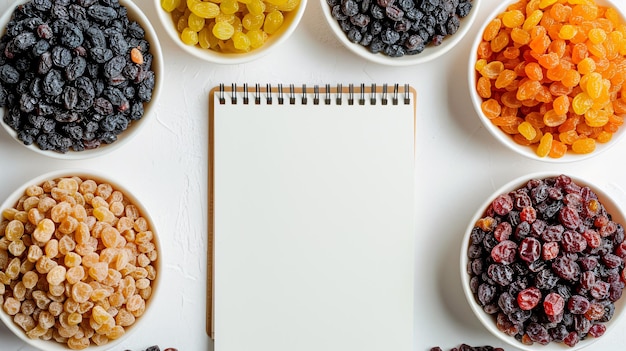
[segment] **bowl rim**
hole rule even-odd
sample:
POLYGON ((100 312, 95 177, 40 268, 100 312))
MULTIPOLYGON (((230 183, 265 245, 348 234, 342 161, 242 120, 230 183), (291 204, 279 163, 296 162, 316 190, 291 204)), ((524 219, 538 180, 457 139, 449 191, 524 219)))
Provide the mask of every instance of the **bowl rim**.
POLYGON ((153 5, 155 8, 157 17, 161 27, 178 48, 196 58, 211 63, 225 65, 234 65, 247 63, 261 58, 267 55, 275 48, 281 45, 290 38, 299 26, 307 6, 308 0, 300 0, 298 7, 294 10, 290 11, 285 15, 285 19, 289 21, 288 26, 283 26, 265 42, 263 46, 245 53, 223 53, 208 49, 204 49, 197 46, 186 45, 181 41, 179 32, 174 28, 170 13, 161 8, 161 0, 153 0, 153 5))
MULTIPOLYGON (((6 208, 15 204, 24 193, 27 187, 36 184, 40 184, 47 180, 65 177, 79 176, 83 180, 90 179, 111 184, 115 190, 121 191, 127 199, 139 209, 141 214, 149 223, 153 236, 153 241, 158 254, 157 260, 152 263, 158 275, 151 283, 152 292, 150 297, 146 302, 146 306, 144 314, 137 318, 134 324, 126 328, 125 334, 119 338, 99 346, 92 344, 84 350, 93 351, 103 351, 112 349, 132 337, 134 332, 149 323, 156 308, 155 304, 159 298, 161 289, 163 272, 163 247, 158 228, 146 205, 137 198, 133 192, 129 191, 127 187, 115 178, 103 172, 84 168, 68 168, 43 173, 22 183, 9 195, 3 201, 0 205, 0 212, 6 208)), ((46 351, 64 351, 71 350, 64 344, 58 343, 54 339, 50 340, 32 339, 26 336, 25 332, 13 322, 12 318, 0 307, 0 321, 17 337, 23 342, 39 350, 46 351)))
MULTIPOLYGON (((54 159, 69 160, 83 160, 98 157, 109 153, 121 147, 129 142, 138 134, 143 130, 154 117, 157 103, 162 89, 164 77, 164 66, 162 48, 158 37, 153 25, 140 7, 131 0, 119 0, 120 4, 127 8, 129 18, 139 23, 145 31, 145 37, 150 45, 150 52, 153 56, 152 66, 152 70, 155 74, 155 83, 150 102, 144 103, 144 113, 141 119, 132 122, 127 129, 121 133, 116 141, 110 144, 102 144, 98 148, 79 151, 69 150, 65 153, 49 150, 42 150, 34 143, 30 145, 25 145, 17 136, 17 132, 10 127, 2 120, 7 111, 6 107, 0 107, 0 123, 9 136, 19 144, 24 147, 38 154, 46 156, 54 159)), ((16 7, 21 4, 27 3, 32 0, 16 0, 13 4, 9 5, 9 10, 0 16, 0 35, 4 35, 6 31, 6 26, 12 17, 16 7)))
MULTIPOLYGON (((626 203, 610 195, 605 186, 601 186, 601 181, 593 181, 586 177, 579 176, 568 172, 550 171, 537 171, 516 177, 503 183, 500 187, 492 192, 481 204, 476 212, 472 214, 462 238, 459 265, 462 288, 467 302, 474 315, 491 334, 512 347, 527 351, 535 351, 539 350, 552 351, 564 350, 575 351, 588 347, 602 338, 588 337, 584 340, 579 341, 573 348, 560 343, 552 342, 546 345, 535 343, 531 345, 525 345, 513 337, 505 334, 497 329, 492 316, 483 311, 476 301, 469 284, 470 280, 467 271, 467 265, 469 261, 467 254, 471 233, 477 221, 483 216, 485 211, 495 198, 501 194, 520 188, 532 179, 542 179, 564 175, 569 176, 576 184, 587 186, 595 192, 599 200, 613 217, 618 217, 622 220, 622 224, 626 226, 626 203)), ((603 336, 613 331, 622 320, 626 312, 626 294, 615 302, 615 313, 609 322, 604 323, 607 328, 603 336)))
MULTIPOLYGON (((535 152, 533 147, 516 144, 511 137, 494 124, 482 113, 481 104, 484 100, 476 94, 477 75, 475 71, 476 53, 479 45, 482 40, 482 36, 488 24, 509 6, 520 1, 518 0, 505 0, 499 4, 486 16, 484 21, 478 30, 471 46, 467 68, 469 92, 473 107, 482 124, 493 137, 510 150, 518 154, 530 159, 547 163, 561 164, 582 161, 596 156, 611 148, 623 140, 626 134, 625 128, 621 128, 615 133, 610 141, 606 143, 600 143, 596 142, 596 148, 593 152, 585 154, 576 154, 569 150, 565 155, 560 158, 544 157, 539 157, 535 152)), ((626 21, 626 13, 615 4, 616 0, 594 0, 598 5, 605 6, 611 6, 621 15, 622 19, 626 21)))
POLYGON ((380 53, 372 54, 366 47, 348 40, 346 35, 341 29, 336 19, 332 17, 331 9, 326 0, 319 0, 324 16, 328 25, 338 41, 352 53, 371 62, 383 65, 394 66, 411 66, 431 61, 445 54, 458 44, 465 36, 473 26, 479 14, 481 4, 483 0, 471 0, 472 8, 469 14, 465 18, 460 18, 461 25, 455 34, 446 36, 441 45, 437 46, 428 45, 422 53, 414 55, 405 55, 401 57, 391 57, 380 53))

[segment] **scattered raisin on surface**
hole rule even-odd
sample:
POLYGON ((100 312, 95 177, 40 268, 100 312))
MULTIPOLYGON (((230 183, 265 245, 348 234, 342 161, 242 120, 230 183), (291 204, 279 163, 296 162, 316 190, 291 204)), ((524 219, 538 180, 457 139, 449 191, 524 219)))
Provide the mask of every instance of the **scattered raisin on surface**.
MULTIPOLYGON (((503 348, 488 346, 490 345, 482 346, 471 346, 467 344, 462 344, 458 347, 454 347, 449 350, 452 351, 504 351, 504 349, 503 348)), ((437 346, 431 348, 430 351, 443 351, 442 347, 437 346)))
POLYGON ((78 151, 95 148, 116 141, 119 134, 128 128, 131 123, 143 117, 145 103, 151 101, 155 83, 150 46, 145 37, 145 32, 140 24, 128 18, 126 8, 114 0, 68 0, 64 1, 32 0, 22 5, 16 6, 5 33, 0 39, 0 107, 5 107, 4 122, 13 129, 24 144, 35 144, 41 149, 59 152, 78 151))

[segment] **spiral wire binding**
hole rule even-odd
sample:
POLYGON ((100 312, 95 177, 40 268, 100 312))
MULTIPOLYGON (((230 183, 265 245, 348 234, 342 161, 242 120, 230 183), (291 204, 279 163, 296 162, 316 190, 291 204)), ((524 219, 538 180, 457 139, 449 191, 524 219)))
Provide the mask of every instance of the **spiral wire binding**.
MULTIPOLYGON (((333 94, 335 98, 335 105, 342 105, 344 101, 344 85, 339 82, 333 90, 330 84, 325 84, 323 88, 319 85, 314 85, 312 89, 304 83, 298 90, 294 84, 289 84, 286 92, 283 84, 278 83, 276 89, 268 82, 263 89, 260 84, 256 83, 252 92, 247 83, 243 83, 243 88, 239 88, 236 83, 232 83, 229 91, 224 83, 220 83, 217 95, 220 104, 225 104, 229 92, 231 104, 237 104, 240 95, 244 104, 250 104, 250 94, 255 105, 261 105, 265 93, 265 104, 272 105, 274 94, 278 105, 284 105, 287 99, 289 104, 295 105, 299 94, 301 105, 308 105, 310 95, 314 105, 320 105, 323 94, 323 103, 331 106, 333 94)), ((347 105, 366 105, 369 96, 369 105, 375 105, 379 102, 383 105, 391 104, 396 105, 402 103, 406 105, 411 103, 411 97, 412 93, 409 84, 404 84, 402 90, 397 82, 390 88, 385 82, 380 89, 375 82, 368 87, 362 82, 357 88, 354 84, 348 84, 347 95, 347 105)))

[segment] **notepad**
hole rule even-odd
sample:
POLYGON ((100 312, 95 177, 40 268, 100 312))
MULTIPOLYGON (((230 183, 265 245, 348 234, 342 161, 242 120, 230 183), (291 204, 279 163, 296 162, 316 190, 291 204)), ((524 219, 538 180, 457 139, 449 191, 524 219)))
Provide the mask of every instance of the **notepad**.
POLYGON ((210 92, 209 155, 209 228, 207 330, 214 341, 214 351, 413 351, 414 291, 415 177, 414 153, 416 92, 408 85, 329 85, 315 86, 275 85, 231 85, 218 86, 210 92))

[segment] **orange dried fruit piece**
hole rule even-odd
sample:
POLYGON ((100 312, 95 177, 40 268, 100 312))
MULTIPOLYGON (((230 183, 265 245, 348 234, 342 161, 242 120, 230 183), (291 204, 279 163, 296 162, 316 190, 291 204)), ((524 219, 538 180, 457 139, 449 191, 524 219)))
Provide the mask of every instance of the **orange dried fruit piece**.
POLYGON ((484 99, 488 99, 491 98, 492 93, 491 86, 491 82, 489 78, 482 76, 478 78, 477 85, 477 92, 480 97, 484 99))
POLYGON ((596 140, 601 143, 606 143, 612 140, 613 133, 608 132, 603 130, 603 131, 600 132, 597 137, 596 140))
POLYGON ((539 64, 543 67, 547 69, 554 68, 559 64, 559 57, 557 53, 551 52, 549 53, 540 55, 537 60, 539 64))
POLYGON ((556 114, 561 115, 566 115, 568 111, 570 106, 570 102, 568 96, 566 95, 560 95, 562 96, 557 96, 553 101, 553 109, 556 114))
POLYGON ((494 61, 487 63, 479 72, 481 75, 490 79, 496 79, 500 73, 504 70, 504 64, 500 61, 494 61))
POLYGON ((530 99, 537 95, 537 94, 541 89, 541 84, 537 81, 533 80, 529 80, 519 85, 516 95, 517 99, 521 101, 530 99))
POLYGON ((543 120, 543 116, 541 113, 537 112, 531 112, 525 116, 524 120, 530 123, 537 129, 541 129, 545 127, 545 124, 543 120))
POLYGON ((591 138, 583 138, 578 140, 577 140, 572 143, 572 151, 578 154, 586 154, 590 153, 594 151, 596 146, 595 139, 591 138))
POLYGON ((490 43, 490 47, 492 52, 496 53, 501 51, 508 46, 510 39, 509 33, 505 31, 500 31, 496 36, 490 43))
POLYGON ((584 75, 585 80, 584 85, 581 79, 581 86, 593 100, 598 99, 602 93, 602 91, 604 88, 603 78, 601 74, 597 72, 592 72, 585 76, 584 75))
POLYGON ((566 153, 568 149, 567 145, 557 140, 553 140, 551 148, 548 154, 549 157, 554 158, 558 158, 563 157, 566 153))
POLYGON ((559 134, 559 141, 567 145, 570 145, 580 138, 576 130, 567 130, 569 131, 561 132, 559 134))
POLYGON ((499 89, 504 88, 513 82, 517 77, 517 75, 513 70, 505 69, 499 74, 495 82, 495 87, 499 89))
POLYGON ((530 79, 537 81, 541 81, 543 78, 543 71, 539 63, 535 62, 530 62, 524 67, 524 71, 527 77, 530 79))
POLYGON ((557 127, 562 124, 567 120, 567 115, 563 114, 557 114, 555 110, 551 109, 544 114, 543 119, 544 124, 549 127, 557 127))
POLYGON ((591 57, 587 57, 583 59, 582 59, 577 65, 578 72, 582 75, 588 74, 594 72, 596 69, 596 63, 591 57))
POLYGON ((486 27, 483 34, 483 40, 486 41, 490 41, 494 39, 499 32, 502 25, 502 21, 498 18, 494 18, 486 27))
POLYGON ((558 2, 556 1, 558 0, 541 0, 539 3, 539 8, 544 9, 558 2))
POLYGON ((516 10, 510 10, 505 12, 502 17, 502 23, 505 27, 509 28, 513 28, 522 26, 525 20, 525 16, 523 12, 519 10, 515 9, 516 10))
POLYGON ((574 38, 578 31, 577 27, 573 25, 569 24, 564 24, 560 29, 558 35, 559 38, 565 40, 570 40, 574 38))
POLYGON ((540 22, 544 14, 542 10, 536 9, 529 14, 523 23, 522 28, 523 30, 528 31, 537 26, 540 22))
POLYGON ((571 69, 567 71, 566 71, 561 81, 564 86, 570 87, 574 87, 579 84, 581 77, 580 73, 577 70, 571 69))
POLYGON ((609 114, 607 111, 601 110, 589 109, 585 114, 585 122, 588 126, 593 127, 601 127, 605 125, 609 122, 609 114))
POLYGON ((599 28, 594 28, 590 30, 587 34, 589 41, 594 44, 599 44, 604 42, 607 38, 607 34, 603 29, 599 28))
POLYGON ((530 33, 527 31, 523 29, 517 28, 513 28, 511 31, 510 36, 511 40, 515 43, 521 45, 525 45, 529 43, 531 38, 530 37, 530 33))
POLYGON ((492 119, 497 117, 500 116, 502 109, 500 103, 495 99, 488 99, 481 104, 481 108, 483 112, 487 118, 492 119))
POLYGON ((529 46, 533 52, 537 54, 541 54, 545 53, 548 47, 550 46, 551 42, 550 38, 545 34, 541 35, 539 35, 531 40, 529 44, 529 46))
MULTIPOLYGON (((501 116, 493 119, 492 118, 492 123, 497 126, 502 127, 510 127, 515 128, 515 131, 517 131, 517 126, 521 123, 520 121, 521 119, 517 117, 513 116, 501 116)), ((508 134, 512 134, 514 133, 510 133, 508 134)))

